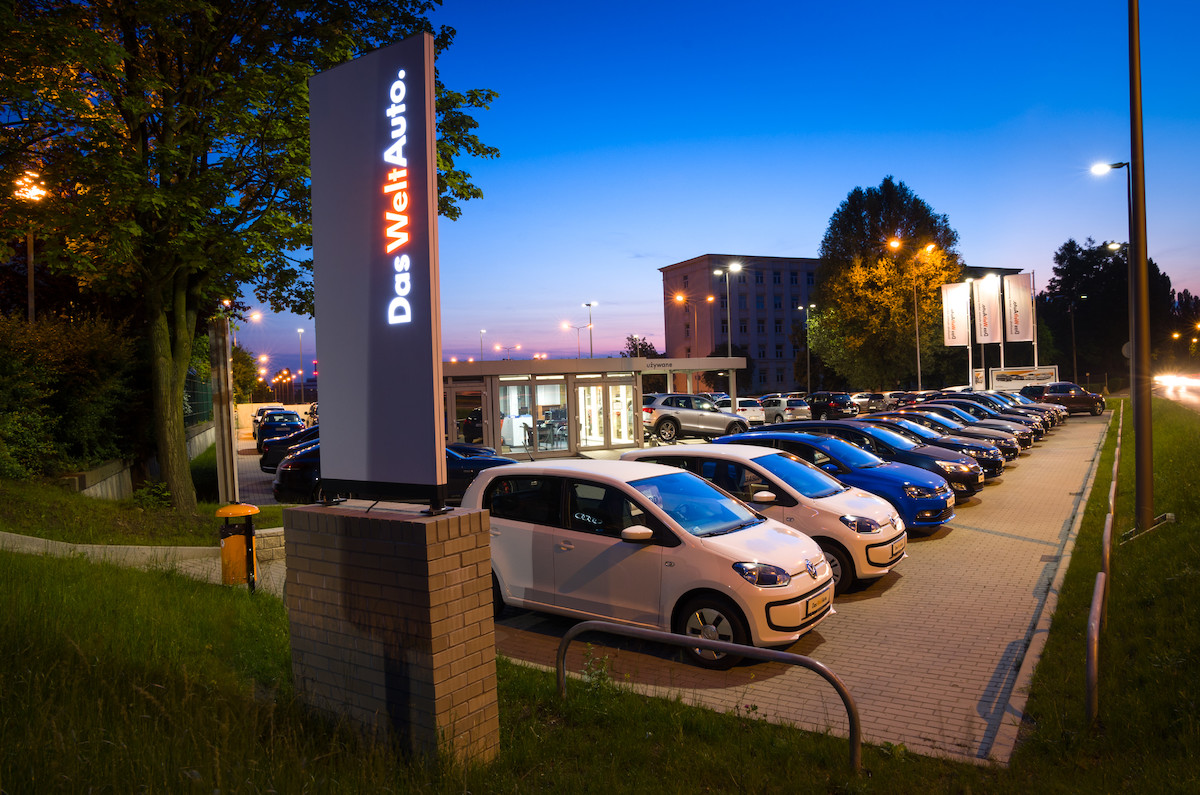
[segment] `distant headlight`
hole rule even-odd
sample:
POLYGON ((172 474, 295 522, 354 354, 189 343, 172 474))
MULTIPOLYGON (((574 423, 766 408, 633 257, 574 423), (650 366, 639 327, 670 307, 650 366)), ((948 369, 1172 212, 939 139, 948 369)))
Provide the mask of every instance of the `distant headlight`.
POLYGON ((790 575, 786 570, 774 565, 750 562, 738 562, 733 565, 734 570, 748 582, 759 587, 781 587, 790 584, 790 575))
POLYGON ((877 533, 880 529, 879 523, 872 519, 865 517, 859 517, 851 515, 844 515, 839 518, 846 526, 855 532, 860 533, 877 533))
POLYGON ((955 462, 939 460, 936 460, 936 464, 947 473, 956 473, 965 474, 971 472, 971 467, 967 465, 955 462))
POLYGON ((931 498, 937 496, 937 489, 929 489, 913 485, 905 485, 904 490, 905 494, 910 498, 918 499, 927 498, 931 498))

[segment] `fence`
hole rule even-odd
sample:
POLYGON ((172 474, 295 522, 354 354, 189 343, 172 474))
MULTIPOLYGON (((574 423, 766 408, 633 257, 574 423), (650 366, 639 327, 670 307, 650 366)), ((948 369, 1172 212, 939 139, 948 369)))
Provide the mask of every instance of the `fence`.
POLYGON ((1108 511, 1105 518, 1101 554, 1101 570, 1096 576, 1087 627, 1086 650, 1086 709, 1088 725, 1094 725, 1098 718, 1099 643, 1101 632, 1106 628, 1108 590, 1112 553, 1112 541, 1123 426, 1123 402, 1120 407, 1115 453, 1108 499, 1108 511))
POLYGON ((202 380, 194 373, 189 371, 185 380, 184 399, 184 426, 188 427, 213 420, 213 409, 212 386, 211 380, 202 380))

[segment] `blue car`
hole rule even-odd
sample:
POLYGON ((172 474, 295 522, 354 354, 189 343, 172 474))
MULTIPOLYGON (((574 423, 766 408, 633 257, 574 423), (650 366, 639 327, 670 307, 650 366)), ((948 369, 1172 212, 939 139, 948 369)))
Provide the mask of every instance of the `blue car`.
POLYGON ((922 469, 904 464, 884 461, 877 456, 840 439, 825 434, 796 431, 767 431, 763 430, 715 438, 714 443, 749 444, 775 448, 791 453, 823 469, 845 484, 859 488, 883 498, 893 505, 909 528, 920 527, 932 528, 954 519, 954 493, 945 478, 922 469))
POLYGON ((305 428, 305 423, 295 411, 285 410, 271 411, 263 415, 256 429, 257 452, 261 455, 264 449, 264 442, 268 439, 290 435, 305 428))

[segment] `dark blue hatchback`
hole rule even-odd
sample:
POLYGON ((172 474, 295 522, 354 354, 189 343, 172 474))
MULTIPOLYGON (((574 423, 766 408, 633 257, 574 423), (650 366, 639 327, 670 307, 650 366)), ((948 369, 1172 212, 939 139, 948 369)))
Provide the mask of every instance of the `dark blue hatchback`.
POLYGON ((257 453, 262 454, 265 440, 276 437, 287 436, 305 428, 305 423, 295 411, 272 411, 264 414, 256 429, 257 453))
POLYGON ((826 434, 797 431, 769 431, 763 430, 716 438, 715 443, 751 444, 778 449, 791 453, 823 469, 845 484, 856 487, 885 499, 895 507, 908 528, 934 527, 954 519, 955 496, 945 478, 922 469, 901 463, 888 462, 850 443, 826 434))

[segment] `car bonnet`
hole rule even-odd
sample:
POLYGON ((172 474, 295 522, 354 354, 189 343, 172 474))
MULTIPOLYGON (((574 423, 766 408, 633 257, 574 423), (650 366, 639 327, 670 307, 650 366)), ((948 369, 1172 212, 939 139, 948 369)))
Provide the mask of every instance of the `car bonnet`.
POLYGON ((806 571, 806 561, 810 561, 815 565, 824 558, 819 546, 808 536, 773 519, 767 519, 756 525, 722 535, 696 538, 704 548, 709 549, 728 559, 730 563, 743 562, 758 562, 782 567, 794 575, 806 571))

